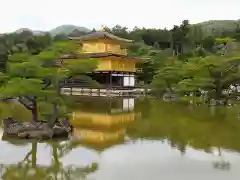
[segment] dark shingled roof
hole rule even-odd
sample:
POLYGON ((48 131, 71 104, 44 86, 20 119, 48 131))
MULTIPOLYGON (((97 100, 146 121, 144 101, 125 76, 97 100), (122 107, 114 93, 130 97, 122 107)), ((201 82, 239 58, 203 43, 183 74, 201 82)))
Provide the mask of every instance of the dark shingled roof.
POLYGON ((91 53, 77 54, 79 55, 73 54, 65 55, 60 58, 63 59, 68 59, 83 58, 81 59, 86 58, 93 58, 108 57, 114 56, 116 57, 120 57, 124 59, 133 60, 149 60, 149 58, 143 58, 130 56, 118 54, 105 52, 103 53, 91 53))
POLYGON ((96 31, 98 32, 94 32, 90 34, 89 34, 79 37, 69 37, 70 40, 79 40, 83 41, 88 40, 102 38, 112 39, 114 40, 127 42, 129 43, 134 41, 132 40, 126 39, 118 37, 110 33, 103 31, 96 31))

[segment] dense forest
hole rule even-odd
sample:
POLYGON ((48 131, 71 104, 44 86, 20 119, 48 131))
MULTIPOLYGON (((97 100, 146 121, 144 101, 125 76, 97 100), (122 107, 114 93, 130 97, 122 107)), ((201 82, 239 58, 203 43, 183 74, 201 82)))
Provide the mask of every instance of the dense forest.
MULTIPOLYGON (((149 61, 137 65, 142 70, 138 74, 139 83, 146 86, 151 86, 155 91, 162 92, 170 91, 185 95, 191 92, 195 94, 201 90, 208 91, 211 98, 219 98, 223 96, 223 90, 228 88, 231 84, 237 84, 240 76, 238 69, 238 61, 240 45, 240 27, 236 22, 236 27, 227 30, 212 28, 212 31, 206 31, 199 25, 191 25, 188 20, 184 20, 180 25, 176 25, 171 29, 159 29, 135 28, 131 31, 126 27, 118 25, 112 28, 105 27, 105 31, 109 32, 120 37, 134 40, 133 44, 129 45, 128 52, 131 55, 143 57, 148 57, 149 61)), ((58 34, 53 36, 49 33, 35 36, 31 31, 24 31, 16 33, 0 35, 0 67, 1 71, 5 71, 9 55, 21 52, 25 52, 37 55, 52 44, 53 42, 68 41, 68 36, 74 37, 79 36, 96 31, 95 29, 89 32, 85 32, 75 29, 70 34, 58 34)))
POLYGON ((140 29, 136 28, 132 31, 128 32, 126 27, 116 26, 114 28, 110 29, 106 27, 106 31, 110 32, 118 36, 135 40, 135 43, 129 47, 129 53, 137 56, 150 57, 150 60, 138 65, 142 72, 138 73, 138 77, 145 86, 149 86, 158 93, 162 94, 167 92, 180 94, 182 96, 190 95, 197 96, 205 92, 208 102, 212 99, 224 99, 225 104, 229 98, 236 98, 238 93, 236 87, 239 83, 240 73, 239 65, 240 59, 239 55, 240 45, 240 28, 238 23, 233 30, 219 30, 213 29, 211 33, 205 31, 199 25, 191 25, 188 20, 184 20, 180 25, 175 25, 171 30, 163 29, 140 29), (230 87, 234 87, 234 88, 229 91, 230 87))

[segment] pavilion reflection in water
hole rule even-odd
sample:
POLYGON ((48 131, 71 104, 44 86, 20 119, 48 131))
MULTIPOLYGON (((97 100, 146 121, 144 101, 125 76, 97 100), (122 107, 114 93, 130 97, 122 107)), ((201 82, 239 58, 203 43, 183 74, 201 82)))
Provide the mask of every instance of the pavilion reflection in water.
POLYGON ((90 174, 98 169, 99 156, 103 149, 107 148, 119 143, 123 143, 125 138, 125 129, 127 125, 136 119, 140 114, 134 111, 135 99, 129 98, 128 99, 118 98, 111 99, 107 98, 85 98, 81 97, 75 104, 74 102, 72 121, 74 128, 73 140, 48 142, 44 143, 31 143, 25 141, 13 140, 0 141, 2 149, 2 152, 0 158, 0 173, 2 179, 31 179, 35 177, 35 179, 50 179, 54 178, 71 179, 84 179, 89 174, 90 174), (6 156, 9 152, 12 158, 6 156))
POLYGON ((74 109, 72 115, 72 119, 71 121, 74 127, 74 139, 80 139, 81 143, 85 143, 91 146, 97 146, 103 148, 116 144, 124 142, 125 136, 125 129, 129 123, 130 123, 140 116, 140 114, 134 110, 135 102, 135 98, 117 98, 90 97, 82 99, 74 109))

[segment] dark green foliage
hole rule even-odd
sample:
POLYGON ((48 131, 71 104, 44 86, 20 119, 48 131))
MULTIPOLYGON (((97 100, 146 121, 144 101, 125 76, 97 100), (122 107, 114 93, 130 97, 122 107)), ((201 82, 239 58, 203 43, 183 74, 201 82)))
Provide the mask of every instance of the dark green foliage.
POLYGON ((150 46, 154 46, 158 48, 163 49, 170 48, 171 37, 171 33, 169 31, 165 30, 158 29, 160 30, 154 29, 146 29, 146 30, 142 32, 141 37, 142 35, 142 39, 145 43, 146 44, 150 46))
POLYGON ((6 61, 7 63, 8 58, 7 54, 0 54, 0 72, 4 72, 6 68, 6 61))
POLYGON ((20 43, 24 43, 27 39, 32 38, 34 36, 32 32, 27 30, 25 32, 25 30, 19 33, 16 33, 14 34, 15 38, 15 42, 16 44, 20 43))
POLYGON ((161 91, 166 89, 172 92, 174 89, 176 85, 181 79, 181 71, 182 65, 181 61, 177 61, 176 59, 168 59, 168 61, 163 64, 159 69, 157 73, 154 77, 152 84, 152 87, 155 89, 161 90, 161 91))
POLYGON ((152 62, 148 61, 147 62, 141 63, 138 64, 137 67, 138 68, 140 69, 140 73, 139 71, 137 75, 138 80, 144 82, 144 84, 150 84, 154 75, 155 75, 156 67, 154 67, 154 64, 152 62))
POLYGON ((32 32, 28 31, 21 31, 23 32, 9 34, 5 34, 0 37, 0 68, 1 72, 5 71, 6 67, 6 63, 8 60, 8 56, 14 53, 20 53, 37 54, 39 53, 46 48, 51 45, 52 41, 52 40, 49 34, 47 33, 38 36, 34 36, 32 32))
POLYGON ((223 56, 212 55, 202 58, 192 58, 185 62, 180 61, 175 59, 174 61, 166 63, 164 67, 159 70, 152 83, 152 86, 160 90, 165 88, 181 93, 198 92, 196 91, 203 90, 208 91, 210 96, 217 99, 223 97, 223 90, 227 89, 232 84, 238 83, 240 78, 239 63, 239 57, 234 54, 227 54, 223 56))
POLYGON ((215 38, 211 37, 213 36, 209 36, 205 38, 204 38, 202 42, 202 44, 203 48, 211 52, 213 51, 213 48, 215 44, 215 38))
MULTIPOLYGON (((174 86, 178 81, 173 80, 178 74, 178 78, 182 76, 182 71, 180 76, 176 71, 174 76, 168 76, 167 74, 176 70, 175 63, 182 65, 181 68, 185 68, 185 64, 193 63, 195 58, 205 58, 219 54, 223 55, 231 51, 230 43, 235 46, 232 42, 239 41, 240 33, 239 27, 236 23, 234 28, 226 29, 220 32, 217 27, 211 29, 211 33, 206 32, 204 27, 209 26, 209 23, 191 25, 188 20, 184 20, 180 25, 175 25, 171 30, 163 29, 149 29, 136 27, 131 31, 126 27, 118 25, 112 28, 105 27, 105 31, 109 32, 117 36, 135 41, 132 45, 127 45, 128 53, 131 56, 149 58, 149 60, 142 63, 137 64, 137 66, 140 70, 137 74, 138 79, 141 83, 150 84, 155 76, 153 84, 160 88, 161 83, 163 90, 166 86, 171 92, 179 86, 174 86), (165 79, 160 82, 156 82, 160 75, 165 79)), ((41 70, 40 74, 42 74, 41 78, 45 79, 53 79, 52 75, 57 73, 51 71, 57 68, 53 67, 54 63, 53 59, 55 59, 57 55, 66 53, 69 49, 63 51, 64 48, 60 47, 52 46, 54 42, 68 43, 68 36, 78 37, 91 31, 82 31, 74 26, 69 26, 71 31, 62 33, 57 33, 52 40, 50 35, 46 34, 43 36, 34 36, 31 31, 23 31, 19 33, 5 35, 0 38, 0 68, 3 72, 8 67, 8 74, 11 69, 11 77, 30 79, 40 78, 34 74, 41 70), (23 53, 24 56, 28 55, 28 57, 21 57, 27 61, 14 62, 14 65, 10 65, 17 54, 20 55, 19 53, 23 53), (8 55, 11 55, 14 54, 9 62, 7 67, 6 65, 8 55), (37 69, 40 65, 43 69, 37 69)), ((87 78, 86 81, 90 81, 87 77, 81 75, 86 72, 85 65, 81 66, 73 65, 73 64, 68 67, 69 72, 58 78, 64 80, 67 76, 71 77, 77 75, 81 79, 87 78)), ((180 87, 187 83, 191 84, 190 80, 185 80, 180 87)), ((202 79, 194 79, 194 82, 202 83, 202 79)), ((73 61, 68 61, 72 63, 77 63, 73 61)))
MULTIPOLYGON (((105 31, 106 31, 118 36, 129 39, 132 39, 136 42, 133 44, 128 46, 128 51, 129 55, 140 57, 147 57, 149 58, 148 62, 140 63, 136 66, 141 70, 137 74, 138 80, 147 84, 151 83, 154 76, 156 76, 164 69, 172 65, 166 64, 171 59, 179 60, 183 63, 186 63, 190 61, 195 58, 204 58, 208 56, 217 55, 217 54, 222 55, 227 53, 233 49, 237 50, 237 45, 232 43, 234 41, 234 37, 238 41, 239 28, 236 23, 233 27, 224 29, 220 32, 218 27, 214 28, 212 25, 213 22, 191 25, 188 20, 183 20, 180 25, 175 25, 171 30, 163 29, 152 29, 140 28, 136 27, 131 31, 128 30, 128 28, 118 25, 112 28, 105 27, 105 31), (212 28, 210 32, 206 28, 210 24, 212 28), (170 57, 175 56, 175 59, 170 57), (231 41, 227 40, 231 39, 231 41)), ((169 86, 167 89, 171 89, 169 86)), ((169 70, 167 68, 167 73, 169 70)))
POLYGON ((75 29, 67 36, 72 37, 77 37, 82 36, 86 34, 87 33, 82 31, 75 29))
POLYGON ((48 34, 46 34, 42 36, 37 36, 30 38, 26 41, 26 45, 27 45, 29 51, 33 54, 37 54, 39 53, 44 49, 49 46, 52 42, 51 36, 48 34))
POLYGON ((59 34, 53 37, 53 41, 57 42, 58 41, 67 41, 68 40, 68 36, 64 34, 59 34))
POLYGON ((239 25, 238 25, 234 32, 235 32, 233 36, 239 43, 240 41, 240 29, 239 25))
POLYGON ((171 39, 171 33, 166 29, 149 29, 141 28, 143 29, 137 28, 137 27, 132 30, 134 31, 128 31, 128 28, 120 26, 121 25, 117 25, 111 29, 107 27, 104 28, 105 30, 106 31, 114 34, 115 35, 123 38, 132 39, 139 42, 143 42, 147 45, 149 46, 153 46, 157 47, 161 49, 165 49, 170 47, 171 39))
POLYGON ((219 28, 225 21, 212 21, 191 25, 188 20, 184 20, 180 25, 175 25, 171 30, 163 29, 152 29, 140 28, 136 27, 130 32, 127 27, 123 27, 119 25, 117 25, 111 29, 112 28, 105 27, 105 31, 109 32, 121 37, 134 40, 137 42, 143 43, 154 48, 159 49, 167 49, 171 48, 173 52, 171 53, 174 55, 180 55, 183 53, 190 54, 194 51, 196 47, 201 46, 206 50, 212 52, 213 48, 215 44, 215 38, 224 38, 228 37, 237 39, 239 33, 238 22, 226 21, 226 23, 230 27, 224 26, 227 28, 219 28), (210 26, 211 28, 209 32, 210 26))
POLYGON ((117 36, 124 38, 130 38, 128 31, 128 28, 120 26, 121 25, 117 25, 111 29, 111 32, 117 36))
POLYGON ((238 24, 240 24, 240 20, 212 20, 208 21, 196 24, 199 26, 201 26, 202 30, 208 35, 212 35, 213 28, 216 33, 217 34, 221 34, 223 32, 228 31, 226 32, 231 32, 235 30, 238 24))
MULTIPOLYGON (((37 54, 27 53, 16 53, 9 55, 9 59, 7 65, 6 73, 0 75, 2 82, 1 97, 7 98, 16 97, 24 97, 31 104, 35 103, 37 107, 40 111, 40 116, 48 114, 54 114, 55 118, 54 119, 67 113, 66 108, 60 94, 60 82, 70 77, 74 77, 76 75, 81 74, 83 78, 85 77, 84 73, 91 71, 95 68, 96 62, 89 59, 80 61, 73 59, 74 60, 69 59, 61 65, 56 66, 56 62, 60 57, 62 55, 68 53, 75 52, 75 45, 71 42, 59 42, 53 44, 44 50, 37 54), (57 105, 58 111, 54 110, 57 105), (48 112, 44 111, 47 110, 48 112)), ((24 103, 25 99, 23 103, 28 109, 33 111, 34 107, 30 107, 24 103)))

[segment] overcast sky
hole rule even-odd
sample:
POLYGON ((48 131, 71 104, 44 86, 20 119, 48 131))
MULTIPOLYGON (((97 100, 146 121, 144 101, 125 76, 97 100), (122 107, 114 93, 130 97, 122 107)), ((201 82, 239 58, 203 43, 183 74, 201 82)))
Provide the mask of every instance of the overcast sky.
POLYGON ((89 28, 99 28, 101 24, 111 27, 117 24, 123 25, 132 28, 135 26, 141 27, 158 28, 170 28, 175 24, 180 24, 183 19, 189 19, 190 23, 194 23, 209 20, 215 20, 240 19, 240 13, 239 9, 240 5, 240 0, 37 0, 0 0, 1 5, 0 16, 0 33, 13 31, 20 28, 29 28, 35 30, 49 30, 57 26, 64 24, 72 24, 82 26, 89 28))

